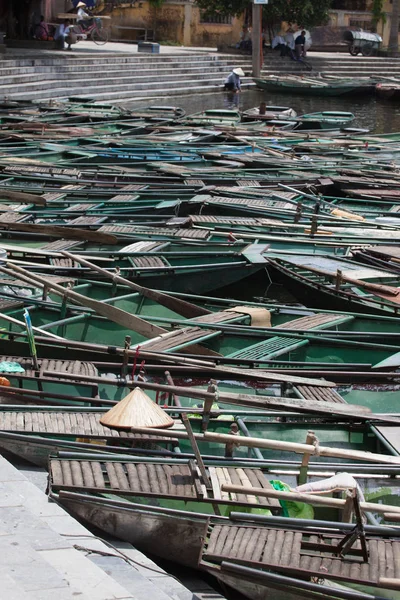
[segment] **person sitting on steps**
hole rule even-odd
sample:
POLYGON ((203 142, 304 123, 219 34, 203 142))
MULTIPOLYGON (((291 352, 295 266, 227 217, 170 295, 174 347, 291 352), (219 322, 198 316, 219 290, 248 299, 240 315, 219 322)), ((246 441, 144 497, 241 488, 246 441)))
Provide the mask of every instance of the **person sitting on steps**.
POLYGON ((306 41, 306 31, 302 30, 300 35, 298 35, 295 39, 295 54, 297 59, 299 59, 306 56, 306 51, 305 47, 306 41))
POLYGON ((71 24, 69 20, 66 20, 58 26, 54 35, 54 39, 57 43, 58 48, 65 49, 65 43, 69 44, 67 50, 71 50, 71 43, 73 43, 71 32, 70 28, 71 24))

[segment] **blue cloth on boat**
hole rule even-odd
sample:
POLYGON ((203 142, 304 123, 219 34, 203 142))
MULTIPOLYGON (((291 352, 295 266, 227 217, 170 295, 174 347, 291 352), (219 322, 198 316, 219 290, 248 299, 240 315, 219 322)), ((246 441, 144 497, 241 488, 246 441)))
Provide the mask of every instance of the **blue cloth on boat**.
POLYGON ((25 372, 25 370, 19 363, 15 362, 4 361, 0 361, 0 373, 21 373, 25 372))

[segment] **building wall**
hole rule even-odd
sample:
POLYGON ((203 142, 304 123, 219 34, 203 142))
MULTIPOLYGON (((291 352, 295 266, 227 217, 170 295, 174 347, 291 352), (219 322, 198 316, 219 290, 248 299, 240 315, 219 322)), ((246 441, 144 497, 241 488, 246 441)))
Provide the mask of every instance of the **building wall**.
POLYGON ((145 28, 154 30, 156 41, 171 42, 186 45, 212 47, 224 45, 230 45, 238 42, 243 22, 242 18, 232 18, 230 23, 203 23, 199 8, 192 2, 166 0, 161 7, 155 8, 145 1, 136 3, 133 7, 115 8, 112 12, 112 32, 114 38, 130 40, 138 39, 142 33, 130 28, 145 28))
MULTIPOLYGON (((359 27, 367 31, 370 29, 372 22, 372 14, 370 10, 362 11, 338 10, 331 10, 329 25, 332 27, 359 27)), ((383 6, 383 11, 386 17, 386 23, 379 22, 377 28, 377 33, 383 38, 382 47, 388 47, 391 19, 391 13, 392 7, 390 0, 386 0, 383 6)), ((399 45, 400 43, 400 34, 399 36, 399 45)))

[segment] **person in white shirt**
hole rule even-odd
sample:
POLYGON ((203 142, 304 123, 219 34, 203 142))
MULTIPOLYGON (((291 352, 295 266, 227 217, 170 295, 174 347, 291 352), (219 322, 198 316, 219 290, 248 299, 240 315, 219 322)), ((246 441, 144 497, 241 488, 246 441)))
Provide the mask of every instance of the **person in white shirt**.
POLYGON ((295 48, 295 40, 292 29, 288 29, 286 33, 285 38, 286 45, 290 50, 294 50, 295 48))
POLYGON ((58 26, 54 35, 54 39, 58 44, 61 49, 65 49, 65 42, 69 43, 68 44, 68 50, 72 49, 71 48, 70 26, 71 24, 69 20, 66 20, 58 26))
POLYGON ((274 50, 280 50, 286 46, 285 40, 282 35, 276 35, 273 39, 271 44, 271 48, 274 50))

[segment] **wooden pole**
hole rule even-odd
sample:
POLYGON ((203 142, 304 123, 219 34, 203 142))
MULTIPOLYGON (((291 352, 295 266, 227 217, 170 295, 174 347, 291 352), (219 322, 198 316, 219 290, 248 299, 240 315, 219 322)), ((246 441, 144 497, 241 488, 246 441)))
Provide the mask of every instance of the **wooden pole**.
POLYGON ((261 69, 261 14, 262 6, 254 3, 254 0, 253 0, 252 7, 252 61, 253 77, 260 77, 261 69))
MULTIPOLYGON (((304 453, 300 468, 298 479, 298 485, 304 485, 307 481, 307 476, 309 461, 311 456, 309 452, 304 453)), ((306 439, 306 445, 313 445, 313 443, 317 441, 316 434, 312 431, 308 431, 306 439)))
MULTIPOLYGON (((65 340, 66 342, 65 338, 56 335, 43 329, 38 327, 32 326, 32 328, 34 331, 39 333, 45 336, 50 339, 55 339, 60 341, 65 340)), ((13 324, 19 325, 20 326, 24 329, 26 328, 25 323, 15 318, 10 316, 3 313, 0 313, 0 319, 2 319, 13 324)))
POLYGON ((398 578, 380 577, 378 583, 379 587, 381 587, 388 588, 396 590, 400 590, 400 579, 398 578))
POLYGON ((61 254, 101 274, 106 278, 132 289, 146 297, 155 300, 160 304, 170 309, 187 318, 192 318, 212 313, 211 311, 204 309, 186 301, 176 298, 165 293, 159 292, 137 284, 126 279, 117 274, 112 273, 80 257, 66 251, 62 251, 61 254))
MULTIPOLYGON (((111 321, 149 338, 166 333, 166 330, 150 323, 123 310, 79 294, 70 289, 65 288, 59 285, 41 277, 35 273, 30 272, 12 263, 8 263, 12 270, 17 272, 28 281, 33 280, 41 285, 53 290, 59 296, 70 299, 74 302, 81 305, 92 309, 98 314, 107 318, 111 321)), ((10 274, 10 270, 0 267, 0 271, 10 274)))
POLYGON ((356 450, 352 450, 340 448, 335 448, 275 440, 250 437, 242 437, 238 438, 226 434, 222 434, 206 432, 203 438, 208 441, 224 443, 234 441, 242 446, 245 446, 277 450, 290 451, 303 454, 307 452, 314 456, 333 457, 358 460, 391 464, 400 464, 400 456, 386 455, 356 450))
POLYGON ((36 234, 51 237, 87 241, 109 245, 116 245, 118 242, 118 238, 113 235, 101 232, 64 226, 21 223, 1 223, 1 230, 23 232, 36 234))
POLYGON ((400 522, 400 514, 390 512, 391 508, 392 507, 388 506, 387 507, 388 512, 385 512, 384 515, 385 520, 390 521, 396 522, 400 522))
MULTIPOLYGON (((280 500, 303 502, 303 503, 341 509, 345 508, 346 499, 330 498, 306 493, 286 492, 279 491, 272 489, 248 487, 236 485, 222 484, 221 490, 229 493, 244 494, 248 494, 256 496, 274 498, 280 500)), ((364 511, 369 511, 376 512, 381 514, 387 511, 388 506, 376 503, 366 502, 360 502, 360 508, 364 511)), ((400 515, 400 507, 390 507, 397 510, 395 512, 400 515)))
POLYGON ((5 198, 19 203, 41 205, 46 205, 46 199, 42 196, 24 192, 8 190, 0 187, 0 198, 5 198))
MULTIPOLYGON (((202 434, 193 434, 197 440, 224 444, 229 443, 233 443, 239 446, 264 448, 299 453, 309 452, 311 454, 316 454, 316 447, 304 444, 275 440, 223 434, 206 433, 202 434)), ((323 446, 319 446, 317 455, 357 460, 361 461, 374 462, 381 464, 391 464, 400 465, 400 456, 385 455, 381 454, 323 446)), ((151 428, 138 428, 136 427, 129 430, 133 433, 147 433, 155 436, 174 437, 181 439, 188 439, 187 434, 182 431, 151 428)), ((388 513, 388 506, 384 509, 388 513)))

